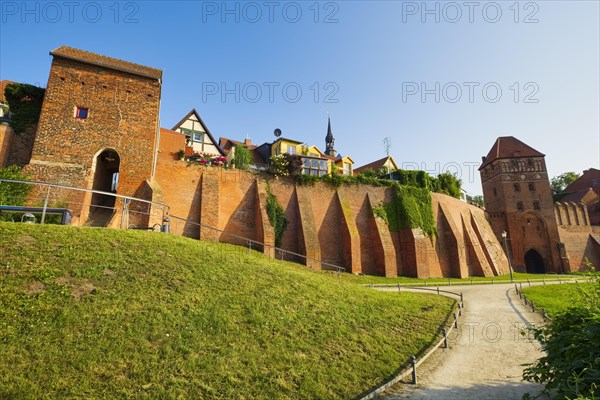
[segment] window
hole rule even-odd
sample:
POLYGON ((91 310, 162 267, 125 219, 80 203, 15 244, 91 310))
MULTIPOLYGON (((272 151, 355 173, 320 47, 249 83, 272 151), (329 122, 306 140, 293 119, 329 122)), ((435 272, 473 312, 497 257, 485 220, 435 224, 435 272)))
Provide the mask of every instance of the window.
POLYGON ((76 118, 81 119, 86 119, 88 118, 89 110, 88 108, 77 107, 76 109, 75 116, 76 118))
POLYGON ((513 186, 514 188, 514 192, 520 192, 520 185, 517 183, 516 182, 513 186))
POLYGON ((302 173, 306 175, 323 176, 327 174, 327 160, 318 159, 304 158, 302 160, 303 164, 303 168, 302 173))
POLYGON ((523 204, 522 202, 518 202, 517 205, 518 212, 519 211, 523 211, 524 209, 523 204))
POLYGON ((497 196, 497 192, 496 188, 493 188, 493 195, 496 196, 497 196))
POLYGON ((192 141, 193 142, 200 142, 200 143, 204 142, 204 132, 184 128, 180 128, 180 132, 186 135, 186 137, 192 141))
POLYGON ((540 204, 538 201, 534 201, 533 206, 535 210, 539 210, 541 209, 540 204))
POLYGON ((287 153, 291 155, 297 154, 296 153, 296 146, 290 145, 288 145, 287 148, 287 153))
POLYGON ((343 166, 343 174, 345 175, 350 176, 352 175, 352 171, 351 164, 346 162, 345 162, 343 166))
POLYGON ((535 185, 534 183, 530 183, 528 184, 529 188, 529 191, 533 191, 537 190, 535 189, 535 185))

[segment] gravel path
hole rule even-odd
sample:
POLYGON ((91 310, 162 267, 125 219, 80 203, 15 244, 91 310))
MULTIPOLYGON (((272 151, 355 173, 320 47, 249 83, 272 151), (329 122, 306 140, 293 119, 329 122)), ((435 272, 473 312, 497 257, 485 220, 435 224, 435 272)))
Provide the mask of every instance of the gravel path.
POLYGON ((459 321, 459 329, 452 332, 449 336, 449 349, 441 348, 418 369, 418 385, 398 383, 379 398, 390 400, 410 399, 449 400, 520 399, 524 393, 537 394, 543 386, 522 381, 523 364, 535 362, 541 355, 539 343, 532 338, 522 336, 519 332, 529 324, 540 324, 541 316, 528 311, 515 294, 514 285, 508 284, 494 285, 453 286, 447 290, 463 292, 465 307, 459 321))

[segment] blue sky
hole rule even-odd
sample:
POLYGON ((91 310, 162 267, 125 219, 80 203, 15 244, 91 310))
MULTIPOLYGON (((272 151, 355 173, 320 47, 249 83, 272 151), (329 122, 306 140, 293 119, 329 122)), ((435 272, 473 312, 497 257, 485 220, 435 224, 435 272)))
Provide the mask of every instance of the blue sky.
POLYGON ((600 108, 599 1, 476 2, 346 1, 169 2, 153 1, 121 2, 108 1, 28 2, 0 1, 0 78, 46 86, 51 59, 48 52, 62 44, 154 67, 164 70, 160 125, 169 129, 192 108, 196 108, 214 135, 242 139, 249 136, 256 144, 271 140, 274 128, 280 128, 285 136, 324 148, 328 112, 331 116, 337 150, 360 165, 385 156, 384 137, 391 138, 391 155, 406 169, 422 168, 432 172, 457 172, 470 194, 482 193, 477 167, 498 136, 512 135, 546 154, 550 176, 600 166, 600 108))

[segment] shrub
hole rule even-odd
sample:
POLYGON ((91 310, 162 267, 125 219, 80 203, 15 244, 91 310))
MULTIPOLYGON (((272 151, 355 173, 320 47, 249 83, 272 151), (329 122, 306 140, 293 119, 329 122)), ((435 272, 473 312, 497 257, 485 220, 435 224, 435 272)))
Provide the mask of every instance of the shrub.
POLYGON ((240 145, 236 145, 234 152, 234 158, 232 161, 233 164, 235 164, 236 168, 246 170, 252 162, 252 156, 250 152, 246 147, 240 145))
POLYGON ((270 170, 273 175, 278 176, 289 176, 289 162, 285 154, 281 154, 279 155, 274 155, 270 157, 270 170))
POLYGON ((600 347, 597 342, 600 337, 600 277, 597 272, 592 272, 593 285, 586 289, 580 286, 577 302, 583 306, 569 308, 566 312, 557 315, 545 326, 532 329, 533 335, 540 343, 546 354, 535 363, 530 365, 524 370, 523 376, 526 380, 546 384, 542 393, 557 394, 556 398, 567 399, 600 399, 600 347))
POLYGON ((267 182, 267 194, 266 211, 270 222, 274 229, 275 237, 275 246, 278 247, 281 245, 281 240, 287 226, 288 221, 285 215, 283 208, 278 202, 276 196, 271 193, 269 184, 267 182))
MULTIPOLYGON (((24 205, 26 199, 32 188, 32 185, 22 183, 0 182, 0 205, 13 205, 20 206, 24 205)), ((22 172, 18 166, 14 165, 4 168, 0 168, 0 178, 15 180, 29 180, 28 176, 22 172)))
POLYGON ((11 83, 6 86, 5 91, 5 96, 12 114, 12 118, 10 124, 13 128, 16 134, 22 134, 29 126, 37 124, 41 111, 42 104, 45 92, 45 89, 31 85, 18 83, 11 83))

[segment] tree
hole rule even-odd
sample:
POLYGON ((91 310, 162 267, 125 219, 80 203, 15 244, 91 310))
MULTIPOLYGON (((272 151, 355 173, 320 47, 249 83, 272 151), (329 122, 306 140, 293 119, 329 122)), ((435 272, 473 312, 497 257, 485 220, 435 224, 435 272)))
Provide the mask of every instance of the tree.
POLYGON ((473 196, 467 195, 467 201, 471 204, 478 205, 476 206, 483 207, 484 205, 484 199, 482 195, 477 195, 473 196))
POLYGON ((566 172, 562 174, 551 179, 550 185, 552 189, 559 193, 563 191, 567 186, 579 178, 581 175, 571 171, 572 172, 566 172))
POLYGON ((246 170, 252 162, 252 156, 250 152, 246 147, 240 145, 234 146, 234 161, 236 168, 246 170))

